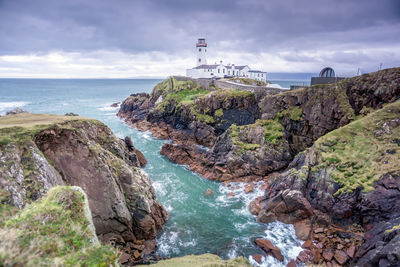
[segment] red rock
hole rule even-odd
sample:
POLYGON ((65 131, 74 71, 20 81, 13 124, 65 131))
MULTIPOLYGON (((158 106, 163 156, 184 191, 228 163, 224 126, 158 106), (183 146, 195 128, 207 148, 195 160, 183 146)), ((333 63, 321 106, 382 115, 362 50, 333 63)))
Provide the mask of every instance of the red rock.
POLYGON ((129 254, 125 253, 123 253, 120 257, 120 263, 123 264, 128 262, 131 256, 129 254))
POLYGON ((260 201, 263 199, 263 196, 260 196, 254 199, 254 200, 250 202, 249 207, 248 207, 250 212, 254 215, 258 215, 260 212, 261 208, 260 203, 261 205, 260 201))
POLYGON ((299 238, 301 240, 306 240, 309 238, 311 230, 311 224, 310 220, 306 219, 307 220, 304 220, 297 222, 294 223, 295 233, 298 239, 299 238))
POLYGON ((297 265, 295 261, 294 260, 290 260, 286 266, 287 267, 296 267, 297 265))
POLYGON ((266 253, 271 255, 277 259, 282 262, 284 259, 284 258, 279 249, 273 245, 271 241, 264 239, 256 239, 255 241, 256 245, 263 249, 266 253))
POLYGON ((318 243, 315 247, 318 249, 322 249, 324 247, 323 243, 319 242, 321 243, 318 243))
POLYGON ((310 239, 306 241, 305 241, 302 246, 303 249, 307 249, 311 250, 314 246, 311 240, 310 239))
POLYGON ((253 192, 254 192, 254 189, 252 184, 248 184, 247 186, 246 184, 244 190, 246 194, 253 192))
POLYGON ((334 254, 334 257, 337 262, 342 265, 348 260, 348 257, 346 253, 340 250, 336 250, 334 254))
POLYGON ((228 195, 228 197, 235 197, 235 193, 233 192, 229 192, 228 195))
POLYGON ((310 258, 310 253, 312 253, 308 250, 304 250, 300 252, 296 259, 297 262, 299 263, 303 263, 308 262, 310 258))
POLYGON ((259 254, 255 254, 251 256, 253 257, 253 258, 257 263, 261 264, 262 263, 262 259, 263 255, 259 254))
POLYGON ((341 244, 338 244, 337 247, 338 250, 341 250, 345 247, 341 244))
POLYGON ((317 250, 312 250, 313 262, 313 263, 318 264, 320 262, 321 256, 321 250, 315 249, 317 250))
POLYGON ((355 253, 355 247, 356 246, 352 245, 346 250, 346 254, 351 258, 353 258, 355 253))
POLYGON ((138 250, 134 250, 134 251, 133 255, 136 260, 140 259, 141 258, 141 254, 138 250))
POLYGON ((208 188, 204 193, 204 195, 209 196, 215 195, 214 194, 214 192, 210 189, 208 188))
POLYGON ((331 261, 334 255, 332 251, 326 250, 324 251, 323 251, 322 255, 325 260, 327 261, 331 261))

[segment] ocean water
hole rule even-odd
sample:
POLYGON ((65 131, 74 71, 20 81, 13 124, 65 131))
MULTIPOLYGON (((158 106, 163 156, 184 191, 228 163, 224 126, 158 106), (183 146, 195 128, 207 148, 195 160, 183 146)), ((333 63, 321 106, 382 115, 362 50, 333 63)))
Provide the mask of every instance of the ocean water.
MULTIPOLYGON (((187 167, 175 164, 159 154, 160 149, 165 140, 153 138, 150 133, 138 131, 129 127, 121 120, 116 117, 118 109, 109 106, 113 103, 122 101, 132 93, 149 92, 161 80, 153 79, 0 79, 0 115, 13 108, 19 107, 34 113, 46 113, 63 114, 70 112, 100 120, 110 127, 118 137, 131 136, 136 147, 143 152, 148 161, 144 170, 151 177, 158 199, 168 211, 170 216, 163 230, 159 232, 157 239, 159 246, 157 251, 159 256, 173 257, 191 254, 214 253, 225 259, 240 256, 248 257, 254 266, 260 266, 251 258, 251 254, 258 254, 262 251, 254 245, 254 238, 268 238, 280 249, 285 258, 285 264, 290 258, 295 258, 300 251, 301 242, 295 238, 293 226, 277 222, 266 224, 257 223, 255 219, 248 210, 247 206, 252 199, 262 194, 258 187, 253 193, 243 194, 243 184, 235 183, 232 187, 236 197, 227 197, 231 189, 219 183, 207 180, 190 171, 187 167), (210 188, 215 194, 209 197, 203 193, 210 188)), ((285 266, 268 255, 261 266, 285 266)), ((287 87, 285 83, 280 85, 287 87)))

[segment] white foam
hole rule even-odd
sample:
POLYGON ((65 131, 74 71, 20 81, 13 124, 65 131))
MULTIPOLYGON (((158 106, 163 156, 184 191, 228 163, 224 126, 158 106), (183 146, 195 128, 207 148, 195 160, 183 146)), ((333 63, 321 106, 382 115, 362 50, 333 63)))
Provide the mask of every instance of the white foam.
POLYGON ((11 110, 15 108, 20 108, 29 104, 31 102, 21 101, 15 101, 11 102, 0 102, 0 114, 5 114, 6 112, 7 111, 11 110))
MULTIPOLYGON (((274 245, 280 249, 285 259, 283 263, 271 256, 262 257, 262 263, 258 264, 250 255, 249 259, 250 263, 255 266, 265 267, 268 266, 285 266, 291 259, 295 259, 302 249, 301 248, 302 242, 296 238, 293 225, 279 222, 274 222, 272 223, 266 224, 267 230, 264 231, 265 235, 259 238, 264 238, 270 240, 274 245)), ((217 198, 217 201, 227 205, 240 201, 246 204, 242 208, 234 211, 237 215, 242 215, 251 216, 248 206, 255 198, 264 194, 264 192, 260 187, 265 183, 262 181, 254 182, 253 192, 246 194, 244 190, 247 183, 239 182, 232 182, 229 187, 221 183, 219 190, 222 195, 217 198), (234 192, 235 197, 229 197, 227 193, 234 192)), ((243 224, 235 224, 236 229, 240 230, 245 228, 245 225, 249 223, 243 224)), ((229 258, 234 258, 230 256, 235 255, 234 250, 229 252, 229 258)))
POLYGON ((106 111, 114 111, 118 110, 119 106, 115 107, 111 107, 110 105, 106 105, 102 107, 97 108, 99 109, 97 110, 106 111))

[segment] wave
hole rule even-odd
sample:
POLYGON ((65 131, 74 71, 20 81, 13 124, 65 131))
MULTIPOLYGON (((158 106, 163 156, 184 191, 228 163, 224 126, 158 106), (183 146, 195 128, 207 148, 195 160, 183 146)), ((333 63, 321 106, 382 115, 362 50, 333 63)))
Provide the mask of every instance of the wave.
POLYGON ((112 107, 109 105, 105 105, 107 106, 99 107, 98 110, 105 111, 114 111, 118 110, 119 107, 112 107))
POLYGON ((30 104, 30 102, 22 101, 15 101, 11 102, 0 102, 0 114, 4 113, 5 115, 6 111, 7 111, 11 110, 15 108, 20 108, 29 104, 30 104))

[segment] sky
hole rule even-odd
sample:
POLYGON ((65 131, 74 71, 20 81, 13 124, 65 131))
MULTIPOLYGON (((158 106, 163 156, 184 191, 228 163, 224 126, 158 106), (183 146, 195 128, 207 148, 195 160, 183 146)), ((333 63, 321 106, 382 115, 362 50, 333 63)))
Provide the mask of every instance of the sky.
POLYGON ((187 68, 194 67, 196 58, 195 43, 200 36, 206 38, 208 45, 208 64, 222 60, 227 64, 245 65, 269 72, 318 72, 325 66, 332 66, 338 75, 347 76, 356 75, 358 68, 363 73, 379 70, 381 63, 383 68, 400 67, 400 0, 394 0, 198 0, 0 0, 0 77, 65 78, 109 78, 164 77, 171 75, 184 75, 187 68))

